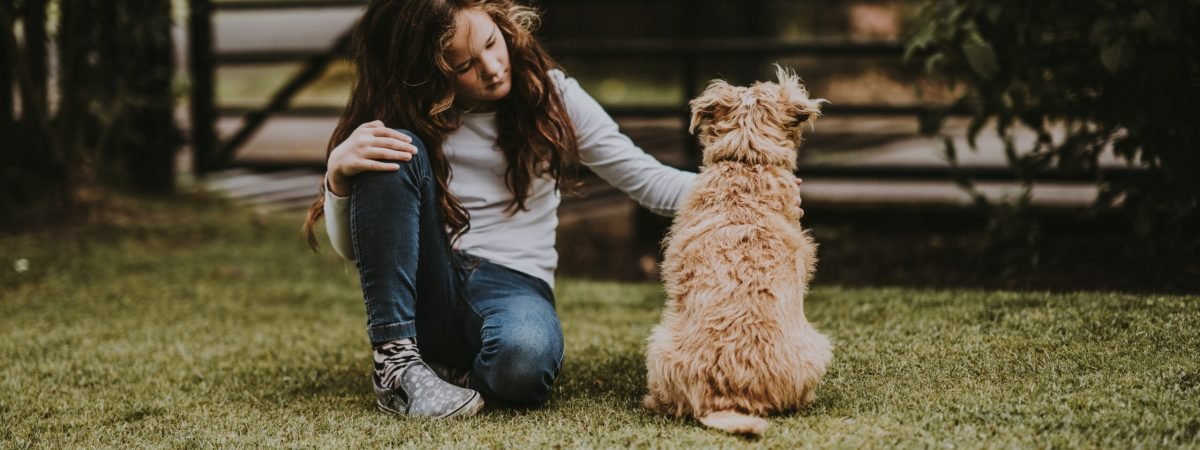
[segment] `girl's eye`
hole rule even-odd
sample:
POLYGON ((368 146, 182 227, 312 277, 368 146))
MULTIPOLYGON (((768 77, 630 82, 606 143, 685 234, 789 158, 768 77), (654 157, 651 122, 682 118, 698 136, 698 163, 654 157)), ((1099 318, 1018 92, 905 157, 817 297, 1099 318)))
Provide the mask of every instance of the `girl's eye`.
POLYGON ((468 64, 460 68, 455 71, 458 74, 466 74, 469 70, 471 66, 472 65, 468 64))

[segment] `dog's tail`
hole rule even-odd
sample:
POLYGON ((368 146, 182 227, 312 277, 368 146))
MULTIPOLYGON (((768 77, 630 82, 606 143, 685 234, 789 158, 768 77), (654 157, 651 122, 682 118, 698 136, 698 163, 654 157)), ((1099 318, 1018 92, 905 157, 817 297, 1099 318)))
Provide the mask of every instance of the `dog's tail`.
POLYGON ((727 410, 725 411, 718 411, 710 413, 698 419, 701 423, 707 426, 721 430, 729 433, 759 436, 765 431, 768 426, 768 421, 760 417, 745 414, 735 411, 727 410))

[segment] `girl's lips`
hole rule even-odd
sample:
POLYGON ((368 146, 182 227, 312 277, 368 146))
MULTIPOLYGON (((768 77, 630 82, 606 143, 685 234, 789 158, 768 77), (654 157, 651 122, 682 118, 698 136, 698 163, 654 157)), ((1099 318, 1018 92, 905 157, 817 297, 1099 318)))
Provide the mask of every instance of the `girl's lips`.
POLYGON ((500 80, 486 86, 487 91, 488 90, 493 90, 501 86, 507 79, 507 73, 505 73, 500 79, 500 80))

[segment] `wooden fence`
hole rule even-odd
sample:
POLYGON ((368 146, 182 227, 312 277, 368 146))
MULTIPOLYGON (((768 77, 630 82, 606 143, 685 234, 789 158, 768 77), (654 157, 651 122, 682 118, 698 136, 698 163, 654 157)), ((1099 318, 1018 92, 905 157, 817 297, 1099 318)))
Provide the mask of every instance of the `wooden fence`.
MULTIPOLYGON (((332 61, 346 56, 349 40, 349 29, 323 51, 244 51, 216 52, 213 47, 212 16, 215 11, 254 11, 362 7, 367 3, 363 0, 312 0, 234 1, 190 0, 189 45, 192 86, 192 140, 194 151, 194 167, 197 174, 235 165, 235 154, 271 116, 339 116, 342 109, 327 107, 291 107, 290 102, 299 91, 319 77, 332 61), (222 108, 215 103, 214 76, 217 67, 300 61, 304 66, 259 108, 222 108), (220 115, 244 116, 243 125, 223 142, 217 139, 215 124, 220 115)), ((762 58, 817 56, 835 58, 874 58, 900 65, 903 48, 898 42, 790 41, 770 37, 722 39, 701 38, 693 28, 695 9, 688 0, 663 0, 677 4, 681 26, 678 36, 657 39, 555 40, 544 41, 551 54, 557 57, 619 58, 632 56, 669 58, 679 62, 677 68, 686 99, 698 93, 702 87, 697 64, 705 58, 735 55, 762 58)), ((946 166, 912 167, 854 165, 834 167, 806 167, 806 175, 871 179, 949 179, 955 174, 946 166)), ((830 105, 825 108, 826 115, 875 115, 916 117, 930 108, 919 106, 900 106, 880 104, 830 105)), ((687 126, 686 104, 668 106, 638 107, 605 107, 613 117, 678 117, 687 126)), ((997 167, 973 169, 975 178, 1005 180, 1016 178, 1010 169, 997 167)), ((1086 174, 1048 173, 1038 174, 1038 179, 1088 181, 1086 174)), ((687 161, 697 163, 694 139, 687 137, 683 140, 690 145, 687 161)), ((1105 178, 1130 175, 1126 169, 1106 169, 1105 178)), ((270 163, 273 168, 314 166, 310 163, 270 163)), ((954 109, 950 114, 963 115, 967 111, 954 109)))

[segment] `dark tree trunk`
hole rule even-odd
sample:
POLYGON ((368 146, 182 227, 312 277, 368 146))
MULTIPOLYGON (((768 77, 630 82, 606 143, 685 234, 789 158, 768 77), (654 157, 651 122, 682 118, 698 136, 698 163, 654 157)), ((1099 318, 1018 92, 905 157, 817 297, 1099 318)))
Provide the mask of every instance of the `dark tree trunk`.
POLYGON ((95 172, 96 178, 103 183, 146 192, 171 192, 174 185, 174 157, 181 141, 173 116, 174 102, 171 86, 174 73, 170 2, 155 0, 73 0, 62 4, 62 31, 60 35, 61 77, 60 122, 64 135, 71 140, 67 147, 95 172))
POLYGON ((3 112, 0 116, 0 135, 4 136, 0 150, 0 217, 5 225, 15 225, 32 216, 60 215, 71 200, 71 180, 59 155, 50 125, 48 105, 40 100, 45 98, 45 42, 44 25, 30 25, 45 18, 45 3, 40 1, 26 2, 22 19, 26 34, 25 48, 18 46, 13 25, 18 17, 12 0, 0 0, 0 46, 4 61, 2 82, 5 93, 0 102, 3 112), (13 81, 16 82, 22 106, 19 121, 14 113, 15 100, 12 96, 13 81), (42 72, 37 68, 40 57, 42 72))
MULTIPOLYGON (((6 44, 0 43, 0 133, 6 136, 14 119, 14 99, 12 95, 13 87, 13 74, 12 70, 15 65, 15 55, 10 55, 6 44)), ((10 14, 2 14, 0 18, 0 36, 9 36, 12 32, 12 24, 6 22, 10 14)), ((10 9, 9 0, 0 0, 0 8, 10 9)))
POLYGON ((117 135, 113 146, 120 162, 119 170, 128 175, 130 185, 138 190, 153 192, 171 192, 174 186, 174 159, 181 140, 174 118, 174 99, 172 89, 174 66, 171 30, 171 3, 159 0, 125 0, 125 11, 118 17, 131 21, 119 30, 126 45, 114 50, 126 58, 119 58, 121 69, 118 73, 128 74, 122 94, 133 97, 137 101, 126 101, 120 117, 125 130, 117 135))
POLYGON ((89 178, 92 155, 91 149, 97 140, 99 125, 96 116, 90 112, 89 104, 92 99, 103 99, 100 72, 95 67, 96 60, 89 62, 89 55, 99 37, 97 32, 99 27, 96 18, 98 0, 73 0, 60 3, 60 24, 58 36, 58 89, 59 93, 57 123, 64 156, 84 178, 89 178))
POLYGON ((49 117, 49 111, 47 99, 48 74, 47 63, 46 5, 45 0, 25 0, 22 10, 23 18, 24 38, 27 62, 32 83, 32 90, 27 97, 22 98, 24 111, 32 111, 36 108, 43 112, 44 116, 49 117))

